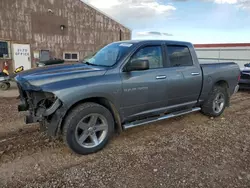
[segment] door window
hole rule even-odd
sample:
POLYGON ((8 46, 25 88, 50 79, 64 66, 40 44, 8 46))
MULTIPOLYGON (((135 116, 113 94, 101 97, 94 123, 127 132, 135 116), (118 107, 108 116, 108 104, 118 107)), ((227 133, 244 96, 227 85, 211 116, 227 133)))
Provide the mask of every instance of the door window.
POLYGON ((172 67, 185 66, 192 66, 193 64, 192 58, 188 47, 184 46, 168 45, 167 47, 167 51, 170 62, 170 66, 172 67))
POLYGON ((149 67, 150 69, 161 68, 163 67, 162 50, 161 46, 147 46, 149 47, 144 47, 142 48, 133 55, 130 62, 134 61, 135 60, 148 60, 149 62, 149 67))

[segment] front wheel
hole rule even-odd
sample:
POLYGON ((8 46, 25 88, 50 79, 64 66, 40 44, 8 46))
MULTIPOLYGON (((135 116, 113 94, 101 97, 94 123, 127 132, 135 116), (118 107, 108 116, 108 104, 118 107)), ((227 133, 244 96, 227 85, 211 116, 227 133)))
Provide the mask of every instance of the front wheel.
POLYGON ((76 153, 84 155, 96 152, 104 148, 107 143, 111 137, 114 130, 114 122, 113 117, 109 110, 102 106, 98 104, 94 103, 84 103, 74 108, 69 114, 66 119, 63 129, 63 136, 64 140, 69 147, 76 153))
POLYGON ((228 99, 228 97, 229 97, 227 93, 226 88, 219 86, 215 86, 209 95, 208 99, 205 102, 202 107, 202 112, 206 115, 213 117, 217 117, 221 115, 224 111, 225 110, 228 99))

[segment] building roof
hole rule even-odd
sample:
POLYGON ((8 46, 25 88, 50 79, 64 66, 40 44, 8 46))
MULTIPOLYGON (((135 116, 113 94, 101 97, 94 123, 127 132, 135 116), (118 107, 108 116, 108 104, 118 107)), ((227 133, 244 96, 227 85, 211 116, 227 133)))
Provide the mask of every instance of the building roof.
POLYGON ((132 31, 132 29, 122 24, 117 20, 109 15, 105 13, 99 9, 95 7, 89 3, 85 1, 81 0, 80 1, 93 9, 102 14, 106 16, 119 24, 125 28, 131 31, 132 31))
POLYGON ((226 47, 250 47, 250 43, 223 43, 219 44, 194 44, 194 47, 197 48, 211 48, 226 47))

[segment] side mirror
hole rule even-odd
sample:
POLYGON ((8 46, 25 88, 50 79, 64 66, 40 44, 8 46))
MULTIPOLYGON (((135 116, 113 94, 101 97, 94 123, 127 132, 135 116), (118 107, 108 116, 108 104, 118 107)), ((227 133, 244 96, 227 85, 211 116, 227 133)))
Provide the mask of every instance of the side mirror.
POLYGON ((135 61, 131 61, 128 65, 127 67, 126 65, 126 71, 129 72, 133 71, 148 70, 149 68, 149 61, 147 60, 133 60, 135 61))

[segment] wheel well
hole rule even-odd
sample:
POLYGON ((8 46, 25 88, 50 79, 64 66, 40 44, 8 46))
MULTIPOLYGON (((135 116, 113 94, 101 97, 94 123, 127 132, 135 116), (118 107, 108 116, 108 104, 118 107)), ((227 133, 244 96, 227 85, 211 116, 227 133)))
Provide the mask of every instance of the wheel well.
POLYGON ((93 102, 103 106, 108 109, 111 113, 115 121, 115 131, 119 133, 122 132, 123 128, 122 127, 119 113, 112 102, 111 103, 108 99, 100 97, 92 97, 94 98, 90 98, 79 101, 70 107, 63 118, 60 129, 62 130, 64 123, 64 121, 70 111, 74 108, 80 104, 82 104, 88 102, 93 102))
POLYGON ((220 86, 221 86, 228 89, 229 87, 228 83, 226 81, 222 80, 218 81, 215 83, 215 85, 220 86))
POLYGON ((228 98, 227 102, 227 106, 229 106, 230 100, 229 86, 227 82, 224 80, 219 80, 221 81, 217 81, 215 84, 215 86, 220 86, 226 89, 227 95, 228 95, 227 100, 228 98))

